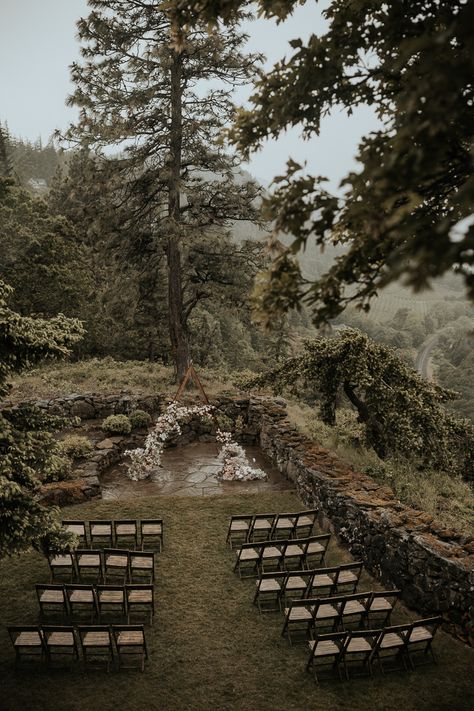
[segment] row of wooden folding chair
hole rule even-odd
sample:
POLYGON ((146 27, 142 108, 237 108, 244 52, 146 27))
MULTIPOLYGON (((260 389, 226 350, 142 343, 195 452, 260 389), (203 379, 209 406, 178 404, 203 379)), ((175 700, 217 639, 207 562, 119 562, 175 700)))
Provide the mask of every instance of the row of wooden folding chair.
POLYGON ((318 511, 314 509, 300 512, 269 514, 232 515, 230 521, 226 541, 232 549, 235 543, 240 544, 249 542, 281 538, 286 539, 307 537, 311 535, 318 511))
POLYGON ((136 614, 145 615, 151 624, 153 619, 154 611, 154 590, 152 584, 100 585, 70 583, 72 584, 36 584, 36 592, 42 620, 52 614, 59 614, 62 618, 71 620, 80 615, 89 614, 91 623, 94 619, 102 623, 104 615, 112 614, 126 620, 130 624, 131 617, 136 614))
POLYGON ((40 625, 38 626, 10 626, 8 630, 15 652, 15 664, 31 661, 45 661, 50 667, 56 662, 73 662, 82 659, 85 669, 105 664, 108 672, 115 660, 118 668, 131 668, 135 666, 129 663, 133 657, 137 659, 142 672, 144 669, 145 660, 148 656, 145 634, 143 625, 128 625, 62 626, 40 625))
POLYGON ((253 602, 258 608, 259 612, 281 610, 284 603, 293 597, 304 598, 309 598, 321 595, 328 596, 346 593, 356 593, 362 570, 362 562, 356 562, 337 566, 310 570, 280 571, 262 573, 260 577, 256 582, 256 589, 253 602))
POLYGON ((326 552, 330 539, 330 533, 301 539, 277 540, 269 540, 260 542, 244 543, 236 552, 236 561, 234 567, 234 572, 238 572, 239 577, 248 577, 265 572, 265 567, 272 566, 280 570, 289 566, 299 569, 309 569, 310 565, 319 565, 323 563, 326 552), (242 569, 251 571, 246 575, 242 576, 242 569))
POLYGON ((392 668, 401 669, 414 669, 419 664, 437 660, 432 646, 436 632, 442 621, 442 617, 433 617, 402 625, 386 627, 382 630, 365 630, 318 634, 314 640, 309 641, 310 654, 306 667, 306 671, 313 671, 316 681, 319 682, 318 673, 325 665, 337 672, 339 679, 349 679, 349 668, 357 667, 357 673, 367 673, 372 675, 375 661, 383 675, 387 669, 384 665, 392 659, 392 668))
POLYGON ((146 546, 151 548, 156 543, 160 552, 163 548, 164 540, 163 519, 143 519, 139 520, 131 519, 109 520, 96 520, 88 521, 78 520, 63 520, 62 525, 69 532, 79 537, 80 546, 92 548, 96 544, 104 545, 108 547, 119 547, 121 543, 129 548, 142 549, 146 546))
POLYGON ((376 622, 379 627, 384 627, 390 623, 391 614, 400 596, 400 590, 388 590, 384 591, 371 591, 323 598, 303 599, 290 599, 289 607, 285 608, 285 620, 281 636, 287 635, 289 643, 292 643, 291 633, 296 631, 303 632, 311 637, 318 630, 322 628, 328 628, 332 630, 344 630, 347 625, 356 624, 360 627, 372 628, 376 622))
POLYGON ((51 579, 51 583, 60 576, 67 575, 71 581, 76 580, 80 581, 93 576, 97 582, 107 582, 107 579, 120 577, 123 582, 136 582, 144 577, 153 582, 155 574, 153 551, 142 551, 119 549, 90 549, 86 548, 52 555, 48 557, 51 579))

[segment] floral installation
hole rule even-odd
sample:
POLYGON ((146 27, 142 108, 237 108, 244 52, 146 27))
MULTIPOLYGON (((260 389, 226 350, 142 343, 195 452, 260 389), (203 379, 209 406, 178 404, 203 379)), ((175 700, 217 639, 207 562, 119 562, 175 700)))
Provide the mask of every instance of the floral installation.
MULTIPOLYGON (((190 419, 194 416, 205 417, 211 415, 214 409, 211 405, 183 406, 173 401, 168 406, 165 412, 158 418, 154 427, 145 440, 144 447, 125 451, 131 460, 128 470, 129 479, 136 481, 148 478, 155 471, 161 467, 161 457, 167 440, 173 436, 179 436, 181 432, 180 423, 190 419)), ((267 479, 267 474, 258 468, 254 468, 249 464, 244 450, 238 443, 233 440, 232 433, 217 429, 216 440, 220 443, 221 447, 218 458, 222 466, 217 475, 218 480, 236 480, 267 479)))
POLYGON ((256 479, 267 479, 268 475, 263 471, 250 465, 243 447, 233 440, 232 433, 224 431, 217 430, 216 435, 216 439, 221 445, 221 449, 219 453, 218 460, 222 463, 222 467, 218 473, 217 478, 224 481, 246 481, 256 479))

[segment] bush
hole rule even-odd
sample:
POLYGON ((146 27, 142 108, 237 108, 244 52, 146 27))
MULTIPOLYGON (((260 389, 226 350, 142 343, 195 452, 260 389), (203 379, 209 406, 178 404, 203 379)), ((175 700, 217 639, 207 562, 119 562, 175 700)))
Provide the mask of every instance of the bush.
POLYGON ((67 457, 56 454, 51 454, 47 468, 42 471, 42 479, 43 483, 47 483, 66 480, 70 478, 72 470, 72 461, 67 457))
POLYGON ((105 419, 102 423, 102 429, 107 432, 117 434, 130 434, 132 427, 129 417, 125 415, 111 415, 105 419))
POLYGON ((73 459, 77 459, 89 456, 93 450, 93 445, 87 437, 76 435, 67 435, 59 444, 59 446, 61 453, 73 459))
POLYGON ((148 427, 151 423, 152 419, 149 413, 142 410, 136 410, 130 414, 129 418, 132 428, 131 429, 148 427))

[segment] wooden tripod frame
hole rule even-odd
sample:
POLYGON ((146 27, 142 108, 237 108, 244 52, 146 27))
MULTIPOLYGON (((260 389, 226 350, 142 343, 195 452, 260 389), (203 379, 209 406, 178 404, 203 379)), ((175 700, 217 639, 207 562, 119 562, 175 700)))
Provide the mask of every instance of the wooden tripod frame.
POLYGON ((174 401, 179 401, 183 394, 185 390, 187 384, 190 379, 192 379, 197 387, 199 391, 201 397, 203 401, 206 405, 210 404, 208 397, 199 378, 193 365, 192 361, 191 361, 183 378, 180 384, 177 392, 174 398, 174 401))

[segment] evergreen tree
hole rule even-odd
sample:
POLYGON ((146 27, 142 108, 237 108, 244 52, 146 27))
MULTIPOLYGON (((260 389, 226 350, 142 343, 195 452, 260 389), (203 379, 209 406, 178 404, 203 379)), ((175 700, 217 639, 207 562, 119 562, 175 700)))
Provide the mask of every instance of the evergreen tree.
POLYGON ((233 220, 257 218, 255 200, 259 191, 253 183, 236 184, 235 163, 216 142, 219 131, 232 117, 231 89, 239 83, 247 82, 254 69, 255 57, 243 57, 241 48, 245 38, 232 26, 211 36, 202 28, 195 28, 183 35, 179 46, 172 40, 177 29, 160 2, 137 3, 132 0, 90 0, 92 14, 79 22, 79 34, 82 44, 83 63, 73 65, 72 76, 77 88, 70 101, 81 108, 80 121, 67 133, 70 140, 79 137, 83 144, 98 150, 104 146, 126 147, 122 166, 130 200, 139 206, 134 215, 137 220, 147 220, 153 227, 153 240, 166 242, 169 335, 179 380, 183 376, 189 361, 189 317, 205 292, 196 288, 189 293, 190 281, 184 278, 183 250, 204 235, 213 235, 217 241, 233 220))

